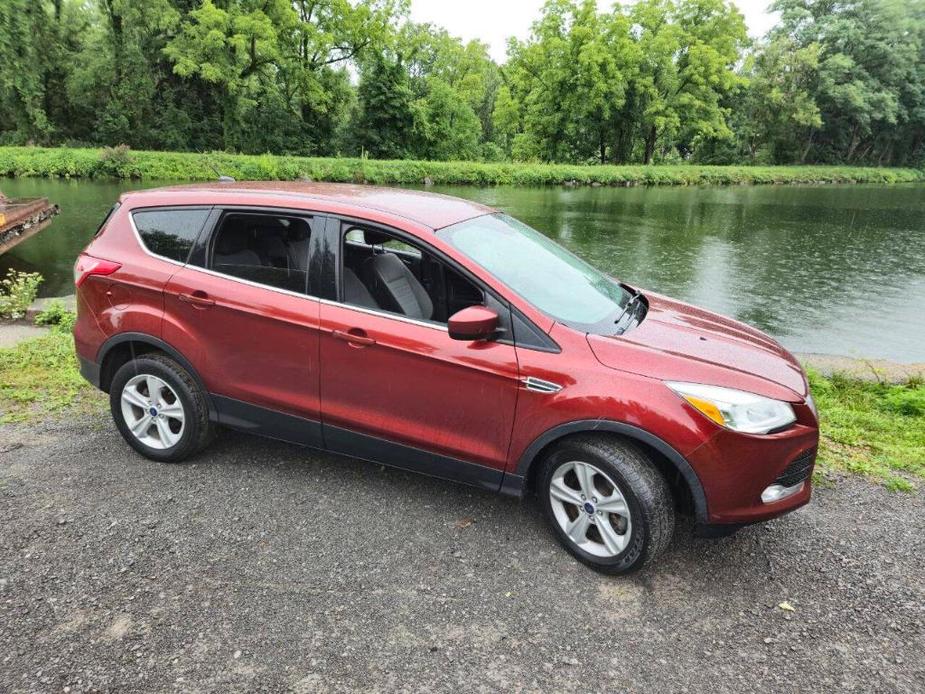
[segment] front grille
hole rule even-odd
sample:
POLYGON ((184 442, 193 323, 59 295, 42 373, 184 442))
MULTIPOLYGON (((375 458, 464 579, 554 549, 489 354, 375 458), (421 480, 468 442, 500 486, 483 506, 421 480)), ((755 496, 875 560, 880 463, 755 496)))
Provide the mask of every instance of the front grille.
POLYGON ((780 475, 774 482, 786 487, 791 487, 805 480, 810 476, 816 457, 816 448, 812 448, 800 454, 796 459, 794 459, 790 464, 780 475))

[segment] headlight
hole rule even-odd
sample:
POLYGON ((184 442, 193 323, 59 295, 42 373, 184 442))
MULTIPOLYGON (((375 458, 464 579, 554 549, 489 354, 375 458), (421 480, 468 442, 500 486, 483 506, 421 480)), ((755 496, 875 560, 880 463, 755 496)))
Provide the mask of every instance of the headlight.
POLYGON ((751 393, 722 387, 680 382, 666 382, 667 386, 683 398, 697 410, 721 426, 744 433, 763 434, 790 424, 797 419, 790 403, 771 399, 751 393))

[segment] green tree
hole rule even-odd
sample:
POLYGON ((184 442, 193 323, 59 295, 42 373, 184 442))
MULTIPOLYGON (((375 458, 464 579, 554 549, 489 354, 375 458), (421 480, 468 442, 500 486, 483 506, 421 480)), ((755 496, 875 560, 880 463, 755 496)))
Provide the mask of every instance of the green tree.
POLYGON ((363 0, 354 4, 346 0, 238 0, 219 7, 210 0, 204 0, 200 7, 190 12, 178 35, 163 49, 174 64, 175 73, 186 78, 196 77, 220 89, 223 114, 225 143, 245 150, 269 144, 261 120, 268 120, 284 130, 274 141, 285 150, 315 152, 329 150, 332 137, 351 100, 349 78, 341 68, 365 51, 376 52, 391 39, 396 18, 406 10, 403 0, 363 0))
POLYGON ((677 147, 679 135, 689 144, 703 139, 731 137, 732 133, 727 124, 727 113, 721 104, 724 96, 737 87, 741 79, 734 69, 747 40, 744 18, 732 3, 721 0, 643 0, 632 7, 630 14, 642 58, 638 75, 632 86, 634 108, 644 141, 642 158, 645 164, 652 161, 659 137, 666 148, 677 147))
POLYGON ((820 111, 821 125, 809 129, 800 143, 801 159, 849 163, 859 161, 882 163, 893 158, 896 142, 911 140, 915 150, 921 147, 921 140, 909 135, 921 127, 923 40, 923 8, 922 2, 899 2, 895 0, 851 0, 835 3, 830 0, 777 0, 772 7, 781 13, 781 21, 771 32, 772 40, 789 40, 799 51, 818 45, 818 66, 813 97, 820 111))
POLYGON ((60 87, 60 71, 57 66, 64 64, 62 52, 65 35, 62 27, 67 19, 60 1, 55 3, 31 0, 7 0, 0 5, 0 101, 0 136, 12 142, 47 142, 59 131, 54 121, 56 100, 55 89, 60 87))
POLYGON ((665 151, 692 146, 704 138, 732 137, 722 100, 742 82, 734 69, 747 40, 743 17, 731 3, 720 0, 640 0, 626 11, 619 5, 602 15, 593 0, 548 0, 527 42, 511 41, 508 64, 503 70, 504 90, 498 97, 495 125, 513 152, 515 139, 521 152, 535 153, 544 160, 586 161, 590 159, 623 161, 638 158, 649 164, 660 141, 665 151))
POLYGON ((400 63, 378 56, 368 62, 358 89, 358 117, 352 129, 352 137, 357 147, 374 158, 403 158, 409 156, 416 119, 414 100, 406 70, 400 63))
POLYGON ((418 125, 425 138, 418 155, 433 159, 437 150, 454 159, 478 156, 478 142, 493 139, 492 115, 500 78, 497 65, 489 58, 487 45, 478 41, 465 43, 443 30, 430 25, 409 22, 402 27, 395 45, 396 59, 404 65, 409 75, 411 88, 418 102, 418 115, 426 119, 418 125), (445 135, 432 136, 427 133, 440 133, 442 129, 445 135))
POLYGON ((478 158, 481 132, 481 123, 469 104, 448 84, 438 79, 432 79, 429 84, 428 94, 414 104, 415 124, 414 130, 415 138, 412 148, 414 155, 421 158, 437 160, 469 160, 478 158))
POLYGON ((626 86, 635 61, 627 20, 617 8, 612 15, 599 15, 594 0, 548 0, 527 42, 510 41, 507 64, 503 70, 504 86, 499 94, 495 124, 500 134, 513 149, 516 139, 519 156, 537 155, 544 160, 582 161, 594 158, 604 161, 615 125, 615 115, 624 103, 626 86))
POLYGON ((797 146, 822 126, 821 112, 816 100, 818 85, 819 58, 821 47, 818 43, 811 43, 804 47, 797 46, 791 37, 782 36, 760 45, 749 74, 749 83, 743 100, 737 104, 739 133, 750 160, 757 160, 760 149, 765 149, 770 160, 776 163, 786 163, 805 159, 806 149, 797 146))

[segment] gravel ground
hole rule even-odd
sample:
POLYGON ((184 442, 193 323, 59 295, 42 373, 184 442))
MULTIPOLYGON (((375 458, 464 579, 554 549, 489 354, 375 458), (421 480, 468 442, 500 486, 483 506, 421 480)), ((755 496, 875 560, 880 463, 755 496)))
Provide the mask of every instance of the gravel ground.
POLYGON ((813 503, 792 515, 721 540, 696 539, 681 521, 673 545, 657 566, 633 578, 605 578, 574 562, 548 533, 536 504, 228 432, 193 463, 171 466, 146 462, 124 444, 103 417, 35 427, 3 426, 0 442, 0 691, 396 691, 832 691, 925 691, 925 494, 894 494, 854 478, 817 490, 813 503))

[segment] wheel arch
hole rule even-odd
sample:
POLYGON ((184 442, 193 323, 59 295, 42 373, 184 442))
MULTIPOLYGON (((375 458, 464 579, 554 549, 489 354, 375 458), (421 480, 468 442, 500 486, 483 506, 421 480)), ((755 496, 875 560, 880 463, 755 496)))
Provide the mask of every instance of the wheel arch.
POLYGON ((163 340, 144 333, 128 332, 115 335, 106 340, 98 350, 96 361, 100 367, 99 388, 107 393, 113 377, 120 367, 138 356, 153 352, 161 352, 173 359, 189 373, 202 390, 208 407, 210 420, 217 421, 217 411, 210 394, 200 376, 189 360, 175 348, 163 340))
MULTIPOLYGON (((708 519, 707 501, 700 479, 688 461, 673 446, 643 428, 613 420, 580 420, 558 425, 548 430, 535 439, 519 458, 513 477, 520 480, 521 492, 530 488, 545 452, 566 438, 579 434, 609 434, 630 440, 653 454, 660 472, 666 476, 673 493, 686 492, 689 496, 693 512, 698 522, 705 523, 708 519), (678 477, 673 480, 667 477, 666 472, 674 472, 678 477)), ((509 490, 513 480, 506 481, 505 487, 509 490)))

